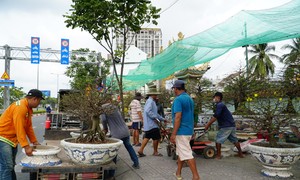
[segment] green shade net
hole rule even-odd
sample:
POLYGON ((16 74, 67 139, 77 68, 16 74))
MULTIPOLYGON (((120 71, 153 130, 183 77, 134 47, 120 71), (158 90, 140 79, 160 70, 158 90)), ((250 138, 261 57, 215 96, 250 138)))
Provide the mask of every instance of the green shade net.
POLYGON ((151 81, 167 77, 177 71, 196 65, 208 62, 222 55, 231 49, 247 45, 273 42, 300 37, 300 0, 294 0, 282 6, 266 10, 252 11, 242 11, 232 17, 226 21, 205 31, 180 41, 176 41, 161 53, 153 57, 146 60, 142 60, 140 65, 135 69, 130 71, 124 78, 124 86, 125 90, 133 90, 138 88, 151 81))

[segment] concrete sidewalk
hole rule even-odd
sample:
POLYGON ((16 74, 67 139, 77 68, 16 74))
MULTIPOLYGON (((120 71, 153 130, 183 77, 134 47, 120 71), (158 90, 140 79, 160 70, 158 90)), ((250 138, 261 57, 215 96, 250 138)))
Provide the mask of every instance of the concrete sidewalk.
MULTIPOLYGON (((165 156, 161 157, 152 156, 153 150, 149 142, 144 151, 147 156, 139 158, 140 162, 140 169, 136 170, 131 168, 132 162, 127 151, 123 145, 119 151, 119 156, 117 164, 117 169, 115 177, 118 180, 172 180, 176 179, 173 174, 176 170, 177 166, 176 161, 171 158, 167 156, 166 143, 162 143, 159 152, 165 156)), ((256 160, 252 158, 250 154, 245 154, 245 158, 239 158, 233 156, 234 152, 230 150, 230 156, 224 158, 220 160, 210 159, 205 159, 202 155, 198 155, 194 154, 197 166, 198 171, 202 180, 220 180, 218 179, 227 180, 263 180, 276 179, 263 176, 260 172, 262 167, 256 160)), ((294 177, 289 179, 300 179, 300 160, 293 167, 292 172, 294 175, 294 177)), ((182 171, 182 175, 183 179, 192 179, 192 175, 189 167, 184 167, 182 171)), ((138 151, 139 147, 134 147, 135 150, 138 151)))
MULTIPOLYGON (((177 165, 175 160, 167 156, 166 143, 162 143, 159 152, 164 155, 161 157, 152 156, 153 148, 149 142, 144 151, 147 156, 140 158, 140 169, 134 169, 130 166, 133 164, 127 151, 123 145, 121 147, 118 154, 117 168, 115 176, 115 179, 120 180, 175 180, 174 172, 176 171, 177 165)), ((210 159, 206 159, 201 155, 194 154, 198 171, 202 180, 264 180, 277 179, 263 176, 260 172, 262 167, 256 160, 252 158, 250 154, 245 154, 245 158, 241 158, 233 157, 234 152, 230 150, 229 155, 231 155, 220 160, 210 159)), ((300 160, 293 167, 292 172, 295 176, 289 179, 300 179, 300 160)), ((17 165, 16 170, 18 180, 29 180, 29 174, 25 173, 20 173, 21 169, 19 165, 17 165)), ((189 180, 193 178, 189 167, 183 167, 182 174, 183 179, 189 180)), ((140 147, 133 147, 137 152, 140 147)))

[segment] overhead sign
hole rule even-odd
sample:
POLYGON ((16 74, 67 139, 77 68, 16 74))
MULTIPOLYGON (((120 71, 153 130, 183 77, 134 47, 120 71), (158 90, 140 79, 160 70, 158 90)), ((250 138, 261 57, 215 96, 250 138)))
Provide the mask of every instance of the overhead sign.
POLYGON ((11 78, 9 76, 5 71, 1 77, 1 79, 7 79, 7 80, 11 78))
POLYGON ((34 64, 39 64, 40 62, 40 38, 38 37, 31 37, 31 63, 34 64))
POLYGON ((61 64, 65 64, 68 65, 69 63, 69 39, 61 39, 61 64))
POLYGON ((0 80, 0 86, 9 86, 14 87, 15 83, 14 80, 0 80))
POLYGON ((46 97, 50 97, 51 94, 50 90, 43 90, 41 91, 45 98, 46 97))

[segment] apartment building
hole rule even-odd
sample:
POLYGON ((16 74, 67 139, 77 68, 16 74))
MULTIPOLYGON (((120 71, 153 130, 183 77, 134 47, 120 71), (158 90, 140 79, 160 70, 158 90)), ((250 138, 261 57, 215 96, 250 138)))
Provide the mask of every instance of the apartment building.
MULTIPOLYGON (((128 34, 128 38, 126 43, 128 47, 132 45, 133 45, 141 50, 146 53, 148 58, 151 57, 155 56, 156 54, 160 53, 160 49, 162 45, 162 33, 160 28, 143 28, 137 33, 129 32, 128 34)), ((123 45, 123 36, 120 36, 116 38, 116 45, 119 46, 123 45)))

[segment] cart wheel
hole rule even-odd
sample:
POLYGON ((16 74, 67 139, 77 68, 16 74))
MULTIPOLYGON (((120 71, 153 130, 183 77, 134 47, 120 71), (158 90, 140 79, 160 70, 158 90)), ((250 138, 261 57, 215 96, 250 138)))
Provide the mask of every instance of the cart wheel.
POLYGON ((204 148, 203 151, 204 158, 209 159, 213 159, 215 157, 216 153, 216 152, 215 148, 211 146, 208 146, 204 148))
POLYGON ((171 149, 171 145, 169 144, 166 146, 167 150, 167 154, 170 158, 172 154, 171 149))
POLYGON ((176 151, 172 151, 172 158, 173 160, 177 160, 178 158, 177 154, 176 156, 176 151))

